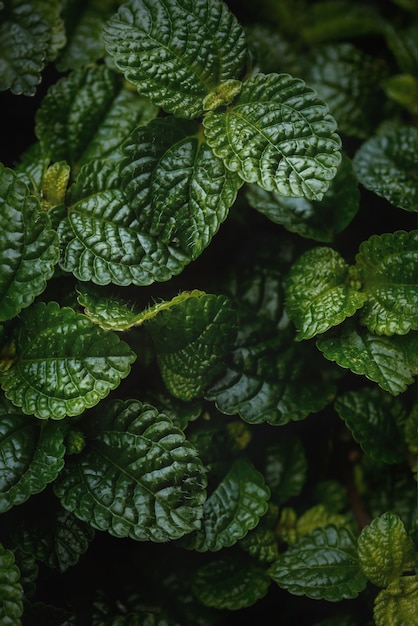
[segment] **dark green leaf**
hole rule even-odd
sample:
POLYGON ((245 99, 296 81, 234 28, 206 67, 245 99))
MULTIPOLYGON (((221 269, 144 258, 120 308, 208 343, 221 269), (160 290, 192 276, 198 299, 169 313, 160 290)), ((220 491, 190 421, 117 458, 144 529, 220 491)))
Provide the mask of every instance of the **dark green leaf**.
POLYGON ((343 39, 380 34, 384 27, 384 23, 375 6, 362 3, 354 3, 348 0, 323 0, 308 6, 303 15, 300 34, 304 40, 310 43, 314 43, 331 40, 343 39))
POLYGON ((7 549, 0 543, 0 622, 6 626, 21 626, 21 617, 23 613, 23 590, 20 581, 20 573, 19 569, 15 563, 15 558, 13 552, 7 549))
POLYGON ((292 439, 270 444, 267 449, 266 453, 264 475, 271 492, 271 499, 280 506, 292 497, 299 495, 307 477, 307 460, 303 446, 299 439, 294 438, 292 439))

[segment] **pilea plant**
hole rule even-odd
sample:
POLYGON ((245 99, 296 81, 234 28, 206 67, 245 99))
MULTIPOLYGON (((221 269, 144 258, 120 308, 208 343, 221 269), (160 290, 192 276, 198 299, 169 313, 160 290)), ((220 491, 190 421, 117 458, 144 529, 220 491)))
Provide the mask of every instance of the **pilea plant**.
POLYGON ((0 89, 9 120, 4 121, 0 189, 0 616, 1 624, 212 626, 273 621, 286 625, 345 626, 411 626, 418 623, 417 495, 418 409, 415 377, 418 372, 418 122, 418 14, 415 0, 394 0, 388 3, 292 0, 233 3, 216 0, 43 1, 9 0, 0 3, 0 89), (23 120, 29 120, 29 132, 16 141, 23 120))

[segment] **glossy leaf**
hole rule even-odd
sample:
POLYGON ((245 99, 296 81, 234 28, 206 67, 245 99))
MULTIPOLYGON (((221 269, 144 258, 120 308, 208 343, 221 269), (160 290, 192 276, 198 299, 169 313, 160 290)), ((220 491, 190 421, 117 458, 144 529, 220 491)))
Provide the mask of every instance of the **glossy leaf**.
POLYGON ((381 388, 395 396, 404 391, 414 381, 414 377, 418 372, 418 336, 417 332, 411 332, 407 335, 390 337, 377 336, 364 329, 357 328, 353 325, 346 325, 339 336, 325 336, 317 340, 318 347, 327 359, 337 362, 341 367, 349 369, 356 374, 360 374, 377 383, 381 388))
POLYGON ((217 551, 222 548, 232 546, 258 524, 260 519, 267 511, 267 503, 270 493, 261 474, 254 467, 248 459, 242 457, 235 461, 224 478, 210 495, 205 503, 201 529, 187 536, 182 544, 189 549, 200 551, 217 551))
POLYGON ((83 167, 75 183, 69 190, 67 197, 68 215, 59 225, 58 232, 62 249, 61 267, 64 271, 71 272, 81 281, 91 281, 100 285, 111 283, 119 285, 147 285, 155 281, 164 281, 181 272, 184 266, 192 260, 174 245, 167 245, 143 232, 120 186, 120 178, 118 167, 110 161, 95 160, 83 167))
POLYGON ((195 122, 179 120, 171 117, 157 119, 136 130, 124 144, 126 158, 121 172, 126 197, 134 210, 142 231, 168 245, 175 242, 184 253, 195 259, 206 248, 228 214, 229 209, 235 201, 237 193, 243 182, 237 175, 230 172, 202 138, 200 126, 195 122))
POLYGON ((363 143, 355 154, 353 161, 354 168, 360 183, 369 190, 384 198, 397 207, 414 212, 418 211, 418 194, 416 182, 416 171, 418 167, 418 129, 411 126, 400 126, 385 130, 363 143))
POLYGON ((45 290, 47 280, 52 276, 59 257, 57 234, 51 229, 48 216, 42 213, 38 199, 31 195, 25 183, 21 181, 11 169, 5 168, 0 163, 0 321, 11 319, 33 302, 34 298, 45 290))
POLYGON ((0 543, 0 622, 8 626, 20 626, 23 612, 23 589, 20 580, 20 572, 18 567, 15 562, 14 554, 0 543))
POLYGON ((0 514, 17 505, 22 504, 31 496, 40 492, 50 483, 56 479, 64 464, 64 457, 65 449, 64 440, 65 430, 53 422, 40 423, 34 419, 20 413, 4 398, 0 398, 0 477, 0 514))
POLYGON ((291 498, 300 494, 307 477, 307 460, 303 446, 299 439, 294 438, 289 440, 285 440, 275 443, 271 443, 267 448, 266 453, 264 475, 271 492, 271 500, 279 505, 281 505, 291 498))
POLYGON ((263 518, 255 529, 251 531, 240 541, 239 545, 253 558, 262 563, 272 563, 277 559, 279 554, 277 542, 277 537, 273 529, 263 525, 263 518))
POLYGON ((381 235, 375 235, 361 244, 355 266, 367 297, 367 301, 361 312, 361 320, 371 332, 388 335, 397 334, 405 334, 411 330, 418 330, 418 230, 409 232, 398 231, 381 235))
POLYGON ((178 538, 200 527, 206 493, 205 470, 194 447, 186 440, 182 431, 175 427, 170 419, 150 405, 134 400, 116 401, 107 404, 105 411, 98 416, 88 444, 81 454, 73 456, 64 469, 55 485, 55 490, 64 507, 97 529, 104 530, 118 537, 130 537, 137 540, 161 542, 178 538))
POLYGON ((60 308, 56 302, 36 304, 22 314, 13 331, 10 340, 14 348, 15 358, 11 366, 0 374, 0 380, 7 397, 26 414, 33 414, 42 419, 61 419, 68 415, 77 415, 96 404, 118 386, 121 380, 129 374, 130 366, 136 357, 127 344, 119 339, 115 333, 106 333, 94 325, 86 316, 76 313, 68 307, 60 308))
POLYGON ((388 587, 380 592, 375 600, 374 607, 373 616, 376 626, 387 626, 388 623, 392 626, 404 626, 416 623, 418 619, 418 576, 404 576, 390 583, 388 587))
POLYGON ((206 139, 216 155, 224 160, 226 166, 247 182, 259 184, 266 191, 275 191, 284 196, 301 197, 311 200, 321 200, 336 172, 341 160, 339 136, 335 133, 336 124, 327 107, 305 83, 286 74, 260 74, 246 80, 238 98, 226 112, 211 111, 204 117, 206 139))
POLYGON ((222 0, 214 0, 209 3, 192 0, 160 0, 152 2, 148 0, 132 0, 122 6, 109 21, 104 30, 104 36, 108 53, 112 56, 116 65, 140 92, 166 111, 188 119, 199 117, 204 111, 203 100, 228 81, 238 79, 243 69, 246 57, 246 45, 243 30, 222 0))
POLYGON ((315 247, 304 253, 292 267, 288 276, 286 291, 286 309, 289 316, 295 323, 297 331, 296 340, 309 339, 344 321, 347 317, 351 316, 364 304, 365 296, 350 279, 350 268, 338 252, 329 247, 315 247))
POLYGON ((358 553, 362 569, 369 580, 375 585, 382 587, 386 587, 401 576, 405 571, 413 569, 416 559, 415 547, 413 541, 408 535, 401 519, 395 513, 387 512, 379 517, 373 519, 370 524, 363 529, 358 539, 358 553))
POLYGON ((367 580, 362 571, 358 560, 356 542, 349 530, 332 526, 319 528, 301 538, 296 544, 290 547, 271 567, 269 571, 271 577, 278 585, 295 595, 304 595, 316 599, 323 599, 333 602, 354 598, 365 588, 367 580))

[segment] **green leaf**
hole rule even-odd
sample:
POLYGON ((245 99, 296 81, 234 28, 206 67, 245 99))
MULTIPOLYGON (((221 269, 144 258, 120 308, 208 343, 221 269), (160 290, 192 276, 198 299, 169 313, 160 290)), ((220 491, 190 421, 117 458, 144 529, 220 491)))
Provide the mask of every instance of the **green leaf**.
POLYGON ((232 348, 236 335, 236 314, 227 297, 196 292, 192 292, 191 297, 184 299, 176 305, 163 310, 147 322, 146 327, 150 333, 155 345, 159 367, 164 381, 168 389, 174 396, 184 400, 190 400, 201 395, 216 375, 224 370, 224 359, 232 348))
POLYGON ((13 171, 0 165, 0 265, 1 269, 0 282, 0 321, 11 319, 32 303, 35 297, 44 291, 47 281, 52 275, 59 256, 58 243, 56 233, 51 229, 48 216, 41 211, 38 199, 31 195, 25 183, 20 180, 13 171))
POLYGON ((64 455, 65 451, 64 440, 65 430, 53 422, 40 423, 36 420, 20 413, 9 403, 4 398, 0 398, 0 473, 2 477, 0 481, 0 514, 17 505, 22 504, 31 496, 40 492, 50 483, 56 479, 64 464, 64 455))
POLYGON ((418 619, 418 576, 405 576, 391 582, 390 585, 379 593, 375 600, 373 615, 376 626, 407 626, 417 623, 418 619))
POLYGON ((357 555, 356 540, 348 529, 329 526, 324 528, 319 528, 304 536, 294 545, 289 548, 271 567, 269 571, 271 577, 278 585, 295 595, 305 595, 311 598, 337 602, 342 600, 355 598, 366 586, 367 580, 361 570, 357 555))
POLYGON ((10 368, 0 373, 0 380, 7 397, 25 413, 35 415, 40 418, 61 419, 67 415, 77 415, 96 404, 118 386, 122 378, 126 377, 136 356, 124 342, 114 333, 106 333, 94 325, 86 316, 76 313, 68 307, 61 308, 54 302, 36 304, 22 314, 12 332, 10 341, 14 347, 16 357, 10 368))
POLYGON ((236 610, 253 605, 266 595, 271 582, 264 569, 249 559, 237 558, 224 558, 219 560, 208 563, 200 568, 197 572, 192 586, 193 592, 204 605, 218 609, 236 610))
POLYGON ((202 116, 204 109, 203 102, 206 97, 228 81, 238 79, 245 64, 247 49, 243 30, 225 3, 220 0, 214 0, 209 3, 192 0, 159 0, 152 2, 148 0, 132 0, 122 6, 105 27, 104 36, 108 53, 113 57, 116 65, 140 92, 166 111, 188 119, 202 116))
POLYGON ((315 247, 302 254, 298 261, 293 264, 288 276, 286 291, 286 309, 289 316, 295 323, 297 330, 296 340, 309 339, 344 321, 347 317, 352 316, 364 303, 366 296, 357 289, 350 279, 350 268, 337 251, 327 247, 315 247))
POLYGON ((348 39, 380 34, 384 25, 383 21, 375 6, 361 3, 354 3, 348 0, 323 0, 308 6, 304 12, 299 34, 303 40, 309 43, 316 43, 329 40, 348 39))
POLYGON ((339 337, 333 334, 317 339, 317 345, 326 358, 337 362, 341 367, 349 369, 356 374, 364 375, 369 379, 377 383, 381 388, 395 396, 406 390, 409 384, 413 383, 414 377, 418 372, 418 333, 410 331, 409 335, 388 337, 374 335, 362 328, 357 328, 353 325, 346 323, 339 337))
POLYGON ((418 230, 409 232, 398 231, 381 235, 374 235, 360 245, 359 252, 356 256, 356 262, 355 266, 362 284, 362 288, 367 296, 367 300, 361 312, 360 318, 370 331, 379 334, 391 335, 396 334, 405 334, 411 330, 418 330, 418 230))
POLYGON ((243 457, 235 461, 226 475, 205 502, 201 529, 189 535, 182 541, 182 545, 189 549, 200 551, 217 551, 225 547, 230 547, 245 536, 252 529, 256 527, 260 519, 266 512, 268 507, 267 503, 270 493, 262 475, 258 472, 247 458, 243 457))
POLYGON ((265 518, 263 518, 255 529, 247 534, 239 543, 240 547, 248 553, 253 558, 262 563, 273 563, 278 557, 278 552, 277 537, 273 529, 264 525, 263 522, 265 518))
POLYGON ((61 267, 64 271, 71 272, 81 281, 91 281, 100 285, 105 285, 111 282, 118 285, 147 285, 155 281, 164 281, 181 272, 191 259, 174 245, 167 245, 143 232, 120 186, 119 167, 110 161, 97 160, 86 164, 81 170, 76 182, 67 193, 68 215, 59 225, 58 232, 62 249, 61 267))
POLYGON ((401 576, 407 569, 413 569, 416 559, 416 553, 414 543, 408 535, 401 519, 394 513, 387 512, 372 520, 370 524, 363 529, 358 539, 358 554, 363 572, 373 584, 382 587, 386 587, 401 576))
POLYGON ((355 171, 360 182, 364 187, 389 201, 394 206, 413 212, 418 211, 418 187, 417 183, 418 159, 418 129, 411 126, 401 126, 394 128, 390 128, 371 138, 362 144, 354 156, 353 163, 355 171))
POLYGON ((243 182, 237 175, 230 172, 203 139, 200 126, 194 122, 167 117, 155 119, 146 126, 138 128, 124 144, 124 150, 127 157, 121 170, 123 184, 127 199, 134 210, 142 231, 168 245, 175 242, 184 253, 195 259, 206 248, 228 214, 229 209, 235 201, 237 193, 243 182))
POLYGON ((203 504, 206 498, 206 481, 204 468, 193 445, 186 440, 182 431, 175 427, 170 419, 150 405, 135 400, 119 401, 109 402, 103 412, 97 417, 89 437, 89 443, 81 454, 71 457, 55 484, 55 490, 64 507, 97 529, 104 530, 118 537, 130 537, 137 540, 161 542, 178 538, 198 528, 203 514, 203 504))
POLYGON ((300 494, 307 477, 307 460, 301 440, 293 438, 270 444, 267 448, 266 453, 264 475, 268 486, 271 492, 271 500, 280 505, 281 505, 291 498, 300 494))
POLYGON ((232 106, 226 111, 210 111, 203 119, 207 141, 217 156, 223 159, 229 170, 236 172, 246 182, 259 184, 266 191, 275 191, 284 196, 301 197, 312 200, 321 200, 336 172, 341 161, 340 140, 336 132, 336 124, 327 107, 305 83, 286 74, 259 74, 244 82, 240 95, 232 106))
POLYGON ((351 520, 350 516, 337 513, 330 511, 324 504, 317 504, 307 510, 296 520, 295 530, 298 537, 301 537, 310 533, 315 529, 327 527, 333 525, 337 527, 344 527, 349 528, 351 520))
POLYGON ((359 390, 348 392, 338 397, 335 402, 335 409, 352 433, 355 440, 359 443, 363 450, 375 460, 385 463, 400 463, 403 459, 403 440, 401 432, 402 425, 406 418, 406 412, 400 401, 378 388, 364 388, 359 390))
POLYGON ((13 552, 7 549, 0 543, 0 622, 6 626, 20 626, 23 612, 23 589, 20 583, 20 573, 19 569, 15 563, 15 558, 13 552))

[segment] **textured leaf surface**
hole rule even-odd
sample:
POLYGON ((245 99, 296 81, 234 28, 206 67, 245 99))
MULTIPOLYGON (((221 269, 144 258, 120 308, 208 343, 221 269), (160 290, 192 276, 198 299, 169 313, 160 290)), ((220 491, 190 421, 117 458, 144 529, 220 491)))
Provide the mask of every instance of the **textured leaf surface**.
POLYGON ((98 417, 88 445, 80 455, 76 455, 66 466, 55 484, 56 492, 64 507, 99 530, 105 530, 118 537, 130 537, 137 540, 162 542, 172 539, 177 539, 199 527, 206 495, 206 481, 204 468, 194 447, 186 440, 182 431, 175 427, 170 419, 150 405, 133 400, 111 402, 104 412, 98 417))
POLYGON ((204 119, 205 133, 209 144, 230 170, 236 172, 247 182, 257 183, 266 191, 275 191, 284 196, 301 197, 312 200, 321 200, 336 172, 341 160, 339 136, 335 133, 336 124, 327 107, 305 83, 286 74, 259 74, 244 82, 242 90, 236 102, 225 112, 209 112, 204 119))
POLYGON ((372 520, 370 524, 363 529, 358 539, 358 554, 362 569, 369 580, 377 586, 386 587, 401 576, 405 570, 413 568, 416 559, 414 543, 408 535, 401 519, 395 513, 387 512, 372 520))
POLYGON ((237 175, 230 172, 202 138, 200 126, 194 122, 167 117, 157 119, 137 129, 125 143, 124 148, 127 158, 121 171, 126 196, 135 213, 142 230, 168 245, 175 241, 183 251, 194 259, 206 248, 226 217, 243 182, 237 175))
POLYGON ((356 267, 365 292, 367 296, 367 300, 361 312, 361 319, 371 332, 388 335, 397 334, 405 334, 411 330, 418 330, 418 230, 409 232, 398 231, 381 235, 375 235, 360 245, 359 252, 356 257, 356 267))
POLYGON ((23 589, 20 580, 20 572, 18 567, 15 562, 15 558, 13 552, 7 549, 0 543, 0 622, 8 626, 20 626, 23 612, 23 589))
POLYGON ((414 331, 405 336, 381 337, 372 334, 364 329, 358 329, 352 325, 346 325, 339 336, 325 336, 318 339, 317 345, 327 359, 337 362, 341 367, 350 369, 354 373, 364 375, 369 379, 379 384, 380 387, 393 395, 397 395, 407 389, 408 385, 414 381, 414 377, 418 372, 418 334, 414 331))
POLYGON ((195 0, 135 0, 124 4, 106 25, 104 35, 108 51, 113 57, 116 65, 140 92, 166 111, 188 119, 199 117, 203 112, 203 99, 227 80, 238 78, 243 69, 246 55, 246 45, 243 30, 225 3, 218 0, 200 2, 195 0))
POLYGON ((288 277, 286 292, 286 309, 290 318, 294 321, 297 329, 296 340, 309 339, 326 331, 333 326, 340 324, 345 318, 353 315, 363 304, 365 300, 365 295, 357 290, 350 280, 350 268, 337 251, 327 247, 316 247, 304 253, 292 267, 288 277))
POLYGON ((20 180, 12 170, 4 168, 0 163, 0 321, 13 318, 24 308, 31 304, 35 297, 45 290, 47 280, 51 277, 59 257, 57 234, 50 228, 50 221, 46 214, 42 213, 37 199, 31 195, 25 183, 20 180))
POLYGON ((116 165, 108 161, 93 161, 83 167, 76 182, 69 190, 67 198, 69 209, 68 216, 60 223, 58 230, 62 249, 61 268, 72 273, 81 281, 90 281, 102 285, 113 283, 119 285, 147 285, 155 281, 164 281, 181 272, 184 266, 192 260, 174 245, 168 245, 142 232, 141 227, 120 186, 120 176, 116 165))
POLYGON ((402 404, 395 398, 376 387, 372 388, 364 388, 359 390, 348 392, 338 397, 335 402, 335 409, 351 431, 355 440, 359 443, 363 450, 375 460, 387 463, 401 463, 403 458, 403 439, 401 433, 402 425, 406 418, 406 414, 402 404))
POLYGON ((397 207, 414 212, 418 211, 418 187, 417 182, 418 160, 418 129, 414 127, 402 126, 383 131, 378 135, 369 139, 362 145, 354 156, 353 163, 355 171, 360 182, 368 189, 387 200, 397 207))
POLYGON ((380 592, 375 600, 373 615, 376 626, 387 626, 388 623, 392 626, 406 626, 418 622, 418 576, 406 576, 394 581, 385 589, 380 592))
POLYGON ((15 408, 2 397, 0 403, 0 514, 17 505, 22 504, 32 495, 40 492, 57 477, 64 464, 64 430, 54 422, 41 423, 17 412, 15 408))
POLYGON ((121 379, 128 375, 131 363, 135 360, 136 356, 125 342, 119 340, 115 333, 106 333, 96 326, 84 315, 75 313, 72 309, 66 307, 60 308, 56 302, 36 304, 22 314, 12 333, 11 340, 14 347, 16 357, 11 367, 0 373, 0 380, 7 397, 25 413, 35 415, 40 418, 61 419, 67 415, 76 415, 95 405, 120 383, 121 379))
POLYGON ((323 599, 334 602, 356 597, 365 588, 367 580, 362 571, 358 560, 356 542, 352 534, 345 528, 337 528, 332 525, 325 528, 317 529, 305 536, 287 550, 271 567, 269 571, 271 577, 278 585, 295 595, 304 595, 316 599, 323 599))
POLYGON ((264 481, 263 477, 245 457, 235 461, 228 473, 208 498, 205 503, 201 529, 186 537, 183 543, 187 548, 199 551, 217 551, 224 547, 230 547, 245 536, 250 530, 256 527, 260 519, 267 511, 267 503, 270 493, 264 481))

